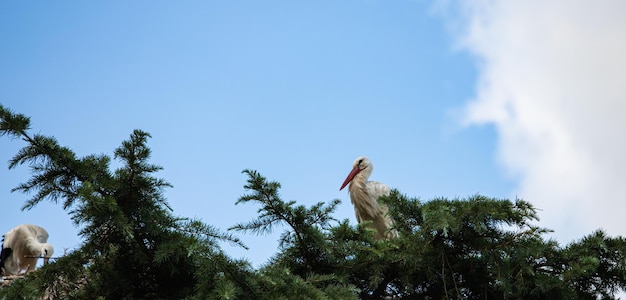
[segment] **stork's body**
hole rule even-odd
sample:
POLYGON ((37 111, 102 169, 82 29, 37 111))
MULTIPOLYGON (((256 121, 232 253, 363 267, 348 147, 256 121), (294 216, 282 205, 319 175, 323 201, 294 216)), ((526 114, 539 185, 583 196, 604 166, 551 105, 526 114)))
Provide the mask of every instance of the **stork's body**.
POLYGON ((18 275, 23 269, 27 272, 35 269, 39 257, 43 256, 45 265, 54 252, 52 245, 47 243, 48 237, 48 232, 43 228, 39 226, 30 224, 22 224, 12 229, 3 236, 2 250, 0 254, 0 267, 3 267, 5 275, 18 275))
POLYGON ((378 197, 390 194, 390 188, 386 185, 379 182, 371 181, 367 181, 373 170, 373 166, 367 157, 361 156, 355 160, 352 170, 341 187, 340 190, 349 184, 348 190, 349 190, 351 201, 354 207, 356 218, 359 223, 366 221, 372 221, 370 226, 376 230, 376 239, 397 237, 397 232, 392 229, 393 221, 389 215, 387 206, 378 201, 378 197))

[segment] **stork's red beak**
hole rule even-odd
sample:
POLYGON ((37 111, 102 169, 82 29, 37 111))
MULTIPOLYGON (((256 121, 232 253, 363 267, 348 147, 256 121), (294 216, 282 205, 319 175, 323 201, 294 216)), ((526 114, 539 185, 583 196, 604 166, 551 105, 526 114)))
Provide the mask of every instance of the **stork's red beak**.
POLYGON ((340 192, 357 174, 361 171, 358 166, 355 166, 352 170, 348 175, 342 185, 340 189, 340 192))

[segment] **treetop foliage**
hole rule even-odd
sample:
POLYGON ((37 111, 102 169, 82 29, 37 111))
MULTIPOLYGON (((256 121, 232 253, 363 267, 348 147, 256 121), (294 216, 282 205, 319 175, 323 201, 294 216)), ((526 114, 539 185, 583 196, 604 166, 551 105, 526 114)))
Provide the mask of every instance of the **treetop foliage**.
POLYGON ((22 140, 26 145, 9 160, 9 169, 27 164, 33 176, 13 190, 33 194, 22 209, 31 209, 44 200, 60 203, 79 229, 83 244, 77 249, 0 290, 0 299, 356 299, 517 299, 612 299, 617 291, 626 288, 626 240, 622 237, 610 237, 600 230, 564 247, 544 237, 550 230, 534 225, 538 216, 531 203, 521 200, 496 199, 480 195, 459 199, 438 198, 427 201, 409 197, 396 190, 378 200, 387 204, 400 236, 390 240, 374 240, 374 233, 366 224, 352 225, 349 220, 339 220, 332 216, 340 201, 320 202, 309 207, 281 199, 279 182, 269 181, 255 170, 243 170, 248 179, 243 188, 248 192, 237 200, 238 205, 259 205, 258 217, 235 224, 226 233, 202 221, 175 216, 162 193, 172 185, 154 175, 162 168, 150 162, 149 134, 137 129, 113 153, 113 158, 106 155, 89 155, 80 157, 51 137, 29 133, 31 120, 0 105, 0 135, 22 140), (245 247, 234 233, 266 234, 274 230, 282 230, 278 252, 262 267, 255 269, 246 261, 229 257, 219 245, 226 242, 245 247), (121 167, 111 171, 110 161, 114 159, 121 163, 121 167))

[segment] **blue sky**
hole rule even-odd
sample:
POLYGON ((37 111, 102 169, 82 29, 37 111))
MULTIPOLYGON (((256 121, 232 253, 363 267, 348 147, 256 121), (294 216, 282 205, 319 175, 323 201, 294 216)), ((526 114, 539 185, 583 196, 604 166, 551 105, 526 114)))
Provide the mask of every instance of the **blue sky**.
MULTIPOLYGON (((165 169, 157 174, 174 185, 164 193, 177 216, 196 217, 222 230, 256 216, 256 205, 233 205, 245 193, 243 169, 253 169, 282 184, 282 198, 307 205, 339 199, 343 200, 335 216, 356 223, 347 191, 338 191, 356 156, 367 155, 376 167, 371 179, 382 182, 408 195, 426 200, 436 197, 464 197, 478 193, 499 198, 523 198, 550 212, 563 211, 558 205, 570 198, 564 191, 586 178, 565 179, 537 169, 555 157, 563 157, 575 143, 573 123, 546 124, 539 121, 559 120, 560 111, 542 108, 554 94, 543 89, 512 84, 519 74, 549 74, 539 82, 569 85, 560 72, 544 72, 541 60, 552 55, 551 48, 520 51, 518 40, 501 37, 534 37, 542 34, 519 32, 519 24, 527 25, 523 15, 503 19, 511 13, 533 11, 533 5, 521 8, 501 2, 469 4, 463 1, 342 1, 117 1, 99 2, 57 1, 4 2, 0 3, 0 104, 31 117, 33 132, 51 135, 80 155, 109 154, 137 128, 151 133, 152 161, 165 169), (544 186, 552 181, 565 183, 562 189, 544 186), (546 138, 557 146, 546 149, 540 147, 546 138), (527 90, 537 97, 515 98, 527 90), (520 22, 501 26, 507 19, 520 22), (564 140, 563 152, 554 152, 564 140), (535 182, 537 174, 549 174, 535 182)), ((19 210, 28 196, 9 190, 29 178, 27 166, 12 170, 0 169, 0 200, 3 205, 0 232, 22 223, 35 223, 47 228, 57 253, 79 246, 80 240, 68 215, 60 206, 44 202, 28 212, 19 210)), ((247 251, 224 246, 233 257, 246 258, 258 266, 275 253, 280 229, 270 236, 254 236, 236 233, 251 249, 247 251)), ((566 218, 547 212, 547 227, 565 230, 575 224, 577 230, 563 235, 564 242, 606 225, 600 222, 578 225, 579 214, 572 210, 566 218)), ((564 165, 587 166, 597 155, 582 144, 564 165)), ((0 160, 8 161, 23 143, 3 138, 0 160)), ((600 106, 593 119, 606 119, 606 106, 600 106)), ((613 195, 624 195, 624 189, 614 183, 613 195)), ((578 111, 589 111, 584 97, 578 111)), ((572 26, 582 21, 573 11, 572 26)), ((620 150, 623 137, 612 138, 620 150)), ((615 24, 599 24, 600 28, 613 28, 615 24)), ((593 192, 603 186, 593 186, 584 192, 593 192)), ((621 101, 611 98, 608 107, 621 101)), ((564 107, 559 101, 548 107, 564 107)), ((598 136, 593 129, 586 137, 598 136)), ((607 88, 607 95, 619 94, 607 88)), ((552 68, 562 72, 561 64, 552 68)))

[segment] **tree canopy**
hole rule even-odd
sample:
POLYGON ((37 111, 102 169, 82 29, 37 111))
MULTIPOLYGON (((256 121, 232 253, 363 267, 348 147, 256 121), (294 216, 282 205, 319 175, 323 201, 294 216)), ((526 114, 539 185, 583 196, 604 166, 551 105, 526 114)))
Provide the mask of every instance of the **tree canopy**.
POLYGON ((23 209, 30 209, 43 200, 62 205, 69 217, 80 229, 82 244, 76 249, 0 290, 0 299, 364 299, 519 299, 612 299, 617 291, 626 289, 626 240, 622 237, 611 237, 598 230, 565 247, 545 237, 549 230, 534 225, 538 215, 532 204, 523 200, 496 199, 480 195, 473 195, 463 199, 438 198, 425 201, 404 195, 396 190, 378 200, 387 204, 400 236, 390 240, 375 240, 373 231, 363 224, 354 226, 347 220, 336 220, 333 214, 340 201, 320 202, 310 207, 280 199, 278 182, 268 180, 255 170, 243 170, 248 179, 243 188, 248 192, 237 200, 236 204, 260 206, 258 218, 242 220, 225 231, 198 220, 174 215, 162 193, 172 185, 154 175, 162 168, 150 162, 149 134, 137 129, 109 156, 103 154, 80 157, 67 147, 61 146, 53 137, 30 133, 30 119, 0 105, 0 135, 22 140, 26 144, 9 161, 9 170, 27 164, 32 176, 13 190, 34 195, 24 204, 23 209), (245 247, 235 233, 265 234, 274 230, 282 230, 278 251, 264 266, 254 269, 248 261, 230 257, 220 246, 221 241, 245 247), (111 170, 111 160, 120 161, 121 167, 111 170))

